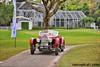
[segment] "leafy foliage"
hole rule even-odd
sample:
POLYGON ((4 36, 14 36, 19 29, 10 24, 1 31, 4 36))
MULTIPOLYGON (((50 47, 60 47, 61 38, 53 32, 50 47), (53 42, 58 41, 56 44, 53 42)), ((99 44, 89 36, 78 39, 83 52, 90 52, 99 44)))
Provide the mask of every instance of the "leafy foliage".
POLYGON ((100 9, 97 9, 94 13, 93 15, 95 18, 100 17, 100 9))
POLYGON ((100 17, 98 17, 97 19, 97 23, 98 21, 100 24, 100 17))
POLYGON ((80 10, 84 12, 86 14, 84 15, 89 15, 89 7, 87 3, 84 3, 77 7, 77 10, 80 10))
POLYGON ((94 21, 94 18, 92 17, 86 17, 81 20, 84 22, 89 22, 90 23, 94 21))
POLYGON ((100 16, 100 9, 98 9, 94 12, 93 16, 95 19, 96 25, 99 26, 100 29, 100 18, 99 20, 100 16))
POLYGON ((88 27, 88 24, 92 23, 93 21, 94 23, 94 18, 92 17, 84 17, 86 18, 82 18, 81 20, 83 27, 88 27))
POLYGON ((97 24, 99 27, 100 29, 100 17, 98 17, 97 20, 97 24))
POLYGON ((10 5, 0 4, 0 25, 10 25, 11 20, 13 15, 13 5, 11 3, 10 5))

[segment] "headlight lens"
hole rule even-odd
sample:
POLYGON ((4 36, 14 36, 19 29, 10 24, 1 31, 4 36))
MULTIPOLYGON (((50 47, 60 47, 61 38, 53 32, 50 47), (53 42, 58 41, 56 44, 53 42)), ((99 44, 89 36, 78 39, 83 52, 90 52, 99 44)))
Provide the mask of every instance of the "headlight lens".
POLYGON ((37 38, 37 42, 40 42, 40 40, 41 39, 37 38))
POLYGON ((52 42, 52 39, 49 39, 49 42, 52 42))

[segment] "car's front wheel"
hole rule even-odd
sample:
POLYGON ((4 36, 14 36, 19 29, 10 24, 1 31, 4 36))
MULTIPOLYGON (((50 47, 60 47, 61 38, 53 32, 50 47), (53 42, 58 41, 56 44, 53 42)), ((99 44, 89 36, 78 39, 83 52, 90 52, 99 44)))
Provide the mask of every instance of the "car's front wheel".
POLYGON ((31 55, 33 55, 35 51, 36 48, 35 45, 31 45, 30 50, 31 55))

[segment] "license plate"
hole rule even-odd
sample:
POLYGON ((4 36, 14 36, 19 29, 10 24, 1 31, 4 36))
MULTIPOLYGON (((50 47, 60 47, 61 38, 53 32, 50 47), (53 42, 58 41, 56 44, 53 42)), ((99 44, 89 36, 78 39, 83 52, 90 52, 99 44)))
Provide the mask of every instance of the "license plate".
POLYGON ((48 44, 47 43, 43 43, 40 45, 44 46, 48 46, 48 44))
POLYGON ((49 48, 46 46, 42 46, 39 48, 49 48))

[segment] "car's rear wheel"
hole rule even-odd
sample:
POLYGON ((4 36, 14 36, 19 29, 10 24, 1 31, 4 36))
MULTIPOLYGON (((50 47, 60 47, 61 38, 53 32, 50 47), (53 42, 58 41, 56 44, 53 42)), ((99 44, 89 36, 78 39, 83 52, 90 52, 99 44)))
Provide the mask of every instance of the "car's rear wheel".
POLYGON ((65 49, 61 48, 61 52, 65 51, 63 50, 65 49))
POLYGON ((60 45, 60 49, 62 53, 63 52, 65 47, 65 41, 63 41, 63 45, 60 45))
POLYGON ((57 47, 55 50, 55 55, 59 55, 58 54, 59 51, 57 47))
POLYGON ((64 50, 63 45, 62 47, 60 43, 59 48, 60 48, 60 52, 63 52, 64 50))

